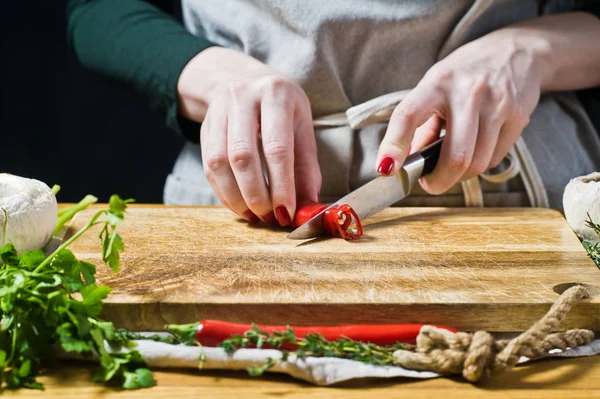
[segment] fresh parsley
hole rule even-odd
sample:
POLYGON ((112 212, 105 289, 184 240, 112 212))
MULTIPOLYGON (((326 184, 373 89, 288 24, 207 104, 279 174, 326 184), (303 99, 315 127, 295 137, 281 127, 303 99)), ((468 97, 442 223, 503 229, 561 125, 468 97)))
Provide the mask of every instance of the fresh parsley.
MULTIPOLYGON (((104 321, 98 317, 102 309, 102 302, 110 292, 110 287, 95 284, 96 265, 79 260, 67 247, 92 227, 101 226, 99 235, 103 260, 116 273, 119 269, 119 253, 125 248, 116 228, 123 222, 127 206, 133 200, 124 200, 114 194, 110 199, 108 208, 96 211, 86 225, 61 244, 54 252, 47 256, 41 249, 18 254, 12 244, 8 244, 0 249, 0 387, 12 389, 20 388, 43 389, 43 385, 36 380, 43 363, 54 361, 59 350, 76 353, 86 357, 95 356, 99 362, 99 367, 94 375, 94 381, 117 382, 125 389, 134 389, 152 386, 156 383, 139 352, 130 348, 133 344, 131 339, 137 338, 136 334, 115 328, 112 323, 104 321), (126 352, 112 352, 107 349, 107 345, 128 348, 126 352)), ((57 232, 77 213, 98 200, 92 196, 86 196, 80 203, 59 212, 56 228, 57 232)), ((52 189, 56 194, 61 187, 56 186, 52 189)))

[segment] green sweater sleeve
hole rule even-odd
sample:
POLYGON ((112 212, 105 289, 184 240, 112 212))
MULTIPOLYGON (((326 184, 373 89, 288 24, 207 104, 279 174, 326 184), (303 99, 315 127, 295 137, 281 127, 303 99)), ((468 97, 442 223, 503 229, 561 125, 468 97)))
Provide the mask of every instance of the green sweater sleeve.
POLYGON ((198 141, 197 125, 178 116, 177 83, 180 73, 189 60, 201 51, 215 44, 203 38, 192 35, 174 18, 146 1, 140 0, 69 0, 67 4, 67 38, 78 59, 83 66, 110 78, 139 94, 146 100, 150 108, 164 118, 168 126, 194 141, 198 141))

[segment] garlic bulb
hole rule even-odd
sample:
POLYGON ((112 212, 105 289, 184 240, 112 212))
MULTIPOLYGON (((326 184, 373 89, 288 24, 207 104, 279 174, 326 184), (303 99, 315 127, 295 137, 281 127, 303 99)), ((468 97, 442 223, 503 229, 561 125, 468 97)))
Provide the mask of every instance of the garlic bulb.
POLYGON ((57 219, 57 203, 56 198, 51 189, 43 182, 6 173, 0 173, 0 247, 12 242, 18 253, 41 248, 48 242, 52 235, 57 219))
POLYGON ((596 243, 600 238, 588 227, 586 227, 585 222, 588 218, 588 213, 594 223, 600 223, 600 172, 595 172, 588 175, 575 178, 568 183, 565 189, 563 197, 563 205, 565 216, 569 224, 579 237, 596 243))

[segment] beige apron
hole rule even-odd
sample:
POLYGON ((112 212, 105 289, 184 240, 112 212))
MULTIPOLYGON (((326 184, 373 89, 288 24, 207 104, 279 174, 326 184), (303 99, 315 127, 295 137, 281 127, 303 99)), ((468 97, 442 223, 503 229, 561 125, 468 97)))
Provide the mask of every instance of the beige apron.
MULTIPOLYGON (((387 126, 387 114, 409 89, 414 87, 433 64, 464 44, 503 26, 545 13, 538 0, 368 0, 255 0, 183 0, 184 21, 190 33, 201 34, 219 45, 244 52, 286 74, 301 86, 309 98, 315 120, 315 132, 323 182, 321 197, 324 202, 332 202, 376 177, 375 164, 377 152, 387 126)), ((560 208, 563 189, 570 179, 600 169, 600 139, 576 97, 571 93, 552 93, 542 97, 519 141, 500 167, 468 182, 456 185, 441 196, 429 195, 418 187, 400 204, 406 206, 548 206, 560 208)), ((199 147, 190 143, 185 146, 165 186, 164 201, 170 204, 214 204, 218 202, 204 176, 199 147)), ((569 1, 543 1, 555 13, 569 1)))

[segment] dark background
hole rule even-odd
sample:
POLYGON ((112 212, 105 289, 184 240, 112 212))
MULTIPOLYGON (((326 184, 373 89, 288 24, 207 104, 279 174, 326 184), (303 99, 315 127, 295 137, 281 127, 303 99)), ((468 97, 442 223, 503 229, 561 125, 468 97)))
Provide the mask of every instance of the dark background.
MULTIPOLYGON (((107 80, 84 70, 67 47, 65 29, 65 2, 60 0, 37 0, 35 1, 7 1, 0 4, 0 28, 2 32, 2 77, 0 84, 2 95, 2 107, 0 113, 0 171, 40 179, 49 185, 59 184, 63 187, 58 199, 62 202, 75 202, 90 192, 105 202, 113 192, 146 203, 161 203, 164 181, 183 143, 183 138, 166 128, 161 120, 146 109, 142 102, 130 93, 107 80)), ((599 90, 580 93, 585 106, 600 131, 600 99, 599 90)), ((178 1, 153 1, 154 4, 177 16, 180 14, 178 1)))
MULTIPOLYGON (((162 190, 164 182, 183 143, 182 138, 164 126, 164 122, 146 108, 143 102, 130 93, 108 80, 84 70, 67 47, 66 34, 65 1, 53 0, 3 1, 0 6, 0 28, 2 32, 2 71, 0 82, 2 105, 0 113, 0 171, 38 179, 50 184, 61 184, 62 190, 58 197, 61 202, 76 202, 88 193, 98 196, 101 201, 106 201, 112 193, 134 198, 140 203, 162 203, 162 190)), ((177 12, 168 1, 154 2, 168 11, 177 12)))

